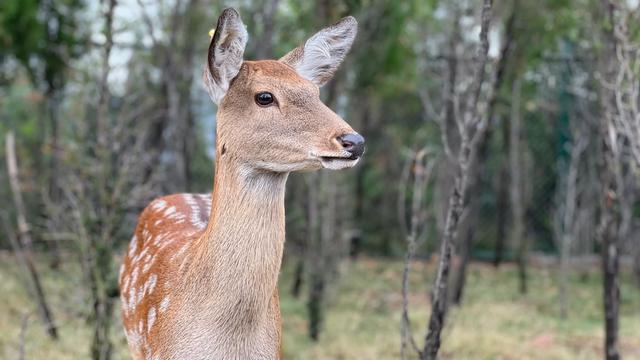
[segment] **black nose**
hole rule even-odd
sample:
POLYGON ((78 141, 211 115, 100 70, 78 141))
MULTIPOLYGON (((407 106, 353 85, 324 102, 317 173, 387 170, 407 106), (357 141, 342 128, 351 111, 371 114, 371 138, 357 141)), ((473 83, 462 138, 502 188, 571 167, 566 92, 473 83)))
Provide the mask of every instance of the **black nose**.
POLYGON ((345 150, 351 153, 350 159, 356 159, 360 157, 364 153, 365 149, 364 142, 365 142, 364 138, 360 135, 356 133, 349 133, 337 137, 338 142, 342 145, 345 150))

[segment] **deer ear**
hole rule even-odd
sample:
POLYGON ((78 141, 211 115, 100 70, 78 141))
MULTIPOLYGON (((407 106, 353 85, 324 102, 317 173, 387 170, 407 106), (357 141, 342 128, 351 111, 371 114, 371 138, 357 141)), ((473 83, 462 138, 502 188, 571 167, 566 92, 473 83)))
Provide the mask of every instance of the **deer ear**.
POLYGON ((218 20, 216 29, 209 46, 207 64, 205 68, 203 76, 204 84, 210 96, 214 103, 219 104, 227 92, 231 82, 237 75, 242 65, 243 59, 243 55, 248 38, 247 32, 238 12, 232 8, 228 8, 223 11, 218 20))
POLYGON ((333 25, 326 28, 320 31, 307 40, 304 44, 294 49, 279 60, 289 65, 296 70, 298 74, 319 86, 323 85, 330 80, 350 49, 357 33, 357 22, 354 17, 348 16, 333 25))

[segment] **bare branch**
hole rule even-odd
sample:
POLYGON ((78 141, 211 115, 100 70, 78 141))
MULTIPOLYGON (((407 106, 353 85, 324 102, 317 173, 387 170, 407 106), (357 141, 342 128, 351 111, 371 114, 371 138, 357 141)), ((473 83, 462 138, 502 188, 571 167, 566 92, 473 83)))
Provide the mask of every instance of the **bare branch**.
MULTIPOLYGON (((15 138, 13 132, 9 131, 5 138, 7 167, 14 204, 17 213, 18 233, 19 242, 13 240, 12 244, 16 254, 30 276, 32 292, 36 299, 36 303, 42 320, 48 334, 52 339, 57 340, 58 336, 57 329, 53 315, 48 304, 32 254, 32 245, 31 232, 26 217, 26 210, 22 196, 20 181, 19 180, 17 159, 15 147, 15 138)), ((9 226, 5 224, 5 230, 11 241, 12 237, 9 230, 9 226)))
MULTIPOLYGON (((492 0, 484 0, 481 17, 481 28, 480 35, 481 45, 478 66, 472 84, 472 99, 465 114, 463 126, 459 126, 461 142, 457 157, 457 167, 454 182, 453 190, 450 196, 444 231, 441 243, 438 268, 432 294, 432 311, 426 336, 424 348, 420 357, 424 360, 432 360, 436 359, 440 347, 442 331, 447 310, 447 300, 449 281, 450 261, 453 248, 453 240, 456 236, 458 226, 464 207, 464 200, 468 186, 469 165, 476 151, 480 136, 472 136, 469 132, 473 129, 477 135, 479 133, 474 128, 483 123, 478 104, 485 77, 485 69, 488 53, 488 28, 490 24, 492 4, 492 0)), ((456 118, 458 124, 462 123, 458 114, 456 118)), ((457 103, 454 109, 459 109, 457 103)))
MULTIPOLYGON (((423 208, 423 195, 431 176, 435 161, 428 158, 428 151, 424 148, 412 154, 408 163, 407 169, 411 168, 410 164, 413 164, 414 174, 414 179, 412 192, 411 213, 410 230, 407 235, 408 249, 405 256, 402 280, 402 295, 403 303, 401 332, 401 358, 406 360, 408 343, 410 344, 413 351, 422 356, 422 353, 416 343, 412 332, 409 311, 408 291, 409 287, 409 275, 411 263, 415 255, 418 245, 418 241, 420 234, 419 225, 424 222, 420 215, 423 208)), ((404 196, 401 200, 404 208, 404 196)))

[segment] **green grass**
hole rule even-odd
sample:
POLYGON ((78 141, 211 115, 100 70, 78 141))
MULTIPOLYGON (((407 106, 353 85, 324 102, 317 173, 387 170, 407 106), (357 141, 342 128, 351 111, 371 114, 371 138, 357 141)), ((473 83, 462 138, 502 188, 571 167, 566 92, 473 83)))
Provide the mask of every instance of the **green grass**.
MULTIPOLYGON (((497 270, 487 265, 473 264, 470 268, 464 304, 450 313, 443 335, 442 359, 601 359, 603 338, 601 280, 598 269, 593 269, 584 280, 577 274, 570 274, 569 311, 567 318, 562 319, 558 312, 556 268, 535 268, 531 270, 530 293, 524 297, 517 293, 517 278, 515 268, 508 265, 497 270)), ((399 289, 402 266, 399 260, 367 259, 342 265, 342 277, 330 288, 327 302, 328 308, 320 341, 315 343, 307 338, 306 299, 294 299, 289 293, 291 273, 286 265, 281 282, 281 303, 284 327, 284 350, 286 359, 399 359, 399 337, 401 298, 399 289)), ((2 288, 0 295, 0 357, 14 360, 17 356, 21 324, 24 314, 30 313, 25 339, 26 359, 87 359, 90 334, 88 325, 82 320, 86 295, 80 286, 80 277, 77 267, 68 265, 58 272, 41 267, 45 287, 60 326, 60 341, 55 343, 47 339, 35 313, 34 308, 20 281, 22 275, 14 260, 5 254, 0 256, 0 281, 2 288)), ((627 274, 622 275, 621 335, 620 348, 625 359, 640 359, 640 291, 633 286, 627 274)), ((434 269, 432 264, 417 261, 412 268, 410 301, 413 326, 417 341, 422 344, 429 312, 428 291, 434 269)), ((126 344, 117 319, 113 334, 116 347, 114 359, 128 359, 126 344)))

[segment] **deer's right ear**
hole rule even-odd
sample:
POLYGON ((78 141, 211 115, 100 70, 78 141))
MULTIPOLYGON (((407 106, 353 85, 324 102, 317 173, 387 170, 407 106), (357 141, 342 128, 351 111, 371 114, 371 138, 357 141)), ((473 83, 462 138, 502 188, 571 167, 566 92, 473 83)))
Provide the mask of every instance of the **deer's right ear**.
POLYGON ((223 11, 218 20, 215 32, 211 40, 208 52, 208 60, 203 74, 204 84, 210 96, 214 103, 219 104, 227 92, 230 84, 234 77, 238 74, 243 62, 243 55, 248 38, 247 32, 238 12, 232 8, 228 8, 223 11))

